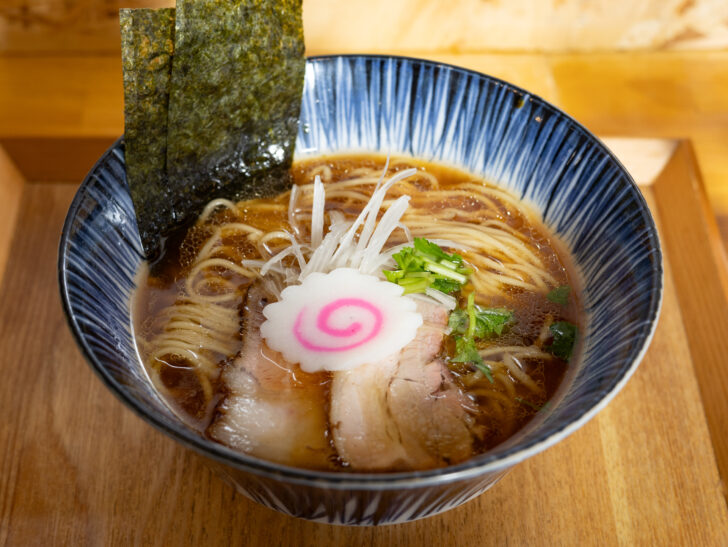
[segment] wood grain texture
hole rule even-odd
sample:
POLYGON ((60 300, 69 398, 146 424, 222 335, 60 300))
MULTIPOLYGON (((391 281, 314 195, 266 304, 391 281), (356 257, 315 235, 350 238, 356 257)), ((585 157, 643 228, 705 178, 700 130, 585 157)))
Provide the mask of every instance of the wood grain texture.
MULTIPOLYGON (((715 49, 728 45, 728 5, 722 0, 634 0, 616 4, 611 0, 455 0, 447 2, 439 0, 350 0, 343 2, 328 0, 305 0, 304 7, 305 31, 313 48, 335 52, 411 50, 428 51, 578 51, 656 49, 715 49)), ((174 0, 3 0, 0 4, 0 51, 19 52, 118 52, 118 9, 125 8, 174 6, 174 0)))
POLYGON ((654 185, 657 209, 662 217, 670 215, 671 229, 662 236, 663 244, 669 252, 681 258, 672 261, 672 269, 676 281, 682 289, 678 294, 688 341, 721 475, 724 481, 724 494, 728 502, 728 391, 728 336, 728 265, 723 248, 718 241, 718 229, 709 208, 691 146, 683 141, 654 185), (692 198, 686 201, 679 188, 687 184, 692 198))
POLYGON ((123 94, 121 56, 103 57, 0 57, 0 138, 39 137, 99 137, 116 138, 123 133, 123 94))
POLYGON ((386 52, 391 50, 466 53, 490 51, 545 51, 549 52, 692 48, 717 49, 725 46, 728 39, 728 5, 718 0, 638 0, 616 4, 609 0, 489 0, 459 0, 448 2, 437 0, 351 0, 347 2, 332 2, 328 0, 308 0, 305 4, 305 33, 317 48, 335 52, 369 51, 386 52))
POLYGON ((728 50, 694 55, 670 55, 632 54, 627 57, 608 55, 592 55, 589 60, 575 56, 554 56, 548 60, 557 89, 558 104, 593 132, 600 135, 627 135, 636 137, 689 138, 692 143, 705 180, 706 190, 718 215, 728 215, 728 135, 728 50))
POLYGON ((116 140, 112 137, 80 137, 76 138, 42 137, 12 137, 0 139, 0 145, 25 180, 36 182, 63 182, 77 184, 81 181, 100 157, 116 140))
MULTIPOLYGON (((517 466, 488 492, 456 510, 414 523, 376 528, 335 527, 295 520, 252 503, 219 480, 197 457, 150 427, 113 397, 85 364, 65 323, 57 293, 55 256, 59 230, 74 190, 69 184, 26 184, 8 268, 0 292, 0 412, 7 418, 0 432, 0 545, 62 544, 67 545, 373 545, 480 545, 484 543, 528 545, 720 545, 728 536, 728 515, 706 418, 711 409, 701 403, 696 347, 685 327, 695 317, 679 297, 685 290, 675 265, 686 259, 686 246, 671 244, 677 214, 692 214, 693 209, 664 208, 660 185, 667 180, 671 194, 684 203, 696 201, 689 179, 679 176, 687 158, 677 155, 674 179, 661 178, 642 188, 657 216, 666 252, 663 311, 651 346, 634 377, 598 417, 560 444, 517 466)), ((701 246, 689 250, 691 259, 710 265, 713 259, 701 246)), ((704 283, 686 290, 700 291, 704 283)))
POLYGON ((23 187, 25 180, 12 157, 0 142, 0 267, 0 280, 2 279, 13 233, 23 187))
MULTIPOLYGON (((721 224, 723 241, 728 246, 728 152, 728 51, 580 55, 576 54, 561 55, 532 53, 504 54, 452 54, 440 52, 415 51, 408 54, 466 67, 504 79, 531 91, 562 108, 597 134, 691 139, 711 205, 721 224)), ((123 133, 123 102, 120 56, 96 57, 73 56, 0 57, 0 138, 99 138, 113 140, 123 133)), ((308 54, 324 53, 308 45, 308 54)))

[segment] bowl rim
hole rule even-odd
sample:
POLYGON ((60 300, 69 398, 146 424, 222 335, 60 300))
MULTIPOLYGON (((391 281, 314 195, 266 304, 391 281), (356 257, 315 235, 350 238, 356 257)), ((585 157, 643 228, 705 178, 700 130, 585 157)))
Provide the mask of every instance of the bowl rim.
POLYGON ((378 54, 332 54, 307 57, 306 63, 332 62, 338 59, 387 60, 428 65, 434 68, 443 68, 491 81, 538 102, 543 106, 572 124, 573 128, 594 142, 620 169, 628 185, 632 185, 637 200, 647 221, 646 232, 654 250, 653 274, 657 285, 653 287, 649 307, 649 328, 635 357, 620 379, 590 408, 580 416, 547 435, 537 437, 527 446, 518 448, 518 443, 509 446, 502 455, 489 457, 490 451, 455 465, 430 470, 387 473, 360 473, 314 470, 294 467, 267 461, 237 452, 225 446, 208 440, 185 426, 174 427, 150 413, 119 384, 99 361, 83 335, 77 320, 72 311, 67 278, 67 254, 72 226, 77 216, 86 188, 91 185, 94 173, 123 143, 123 136, 119 137, 93 165, 76 192, 65 219, 59 244, 58 265, 58 279, 63 311, 72 334, 90 367, 112 393, 146 422, 197 453, 228 466, 270 479, 320 488, 370 490, 391 490, 439 485, 470 479, 489 473, 502 471, 554 445, 583 426, 608 404, 632 376, 643 358, 654 336, 662 303, 664 288, 663 258, 656 226, 646 202, 630 174, 603 142, 572 117, 539 96, 499 78, 451 64, 413 57, 378 54))

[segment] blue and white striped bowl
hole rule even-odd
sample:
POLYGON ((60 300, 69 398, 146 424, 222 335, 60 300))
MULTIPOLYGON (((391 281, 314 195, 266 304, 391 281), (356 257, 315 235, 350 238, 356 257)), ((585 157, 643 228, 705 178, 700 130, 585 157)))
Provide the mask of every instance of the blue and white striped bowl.
POLYGON ((488 489, 509 467, 549 447, 576 430, 605 406, 633 373, 646 350, 657 322, 662 292, 661 254, 655 226, 640 192, 616 158, 580 124, 541 99, 500 80, 455 67, 415 59, 369 56, 332 56, 308 60, 296 154, 299 158, 326 153, 368 151, 409 155, 457 166, 496 181, 530 202, 569 247, 585 279, 583 298, 588 319, 582 363, 570 375, 557 403, 509 441, 480 456, 456 466, 424 472, 361 475, 300 470, 248 457, 206 440, 182 425, 152 389, 138 360, 132 336, 129 304, 142 254, 136 222, 125 178, 123 143, 121 139, 104 154, 82 184, 70 208, 60 243, 59 270, 61 295, 71 329, 88 362, 108 387, 146 421, 204 456, 243 493, 266 506, 302 518, 342 524, 370 524, 402 522, 432 515, 459 505, 488 489))

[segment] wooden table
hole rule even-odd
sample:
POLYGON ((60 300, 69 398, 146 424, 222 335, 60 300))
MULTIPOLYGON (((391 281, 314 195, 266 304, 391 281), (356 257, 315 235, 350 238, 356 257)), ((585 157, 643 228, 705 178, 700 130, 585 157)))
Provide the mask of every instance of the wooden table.
MULTIPOLYGON (((0 203, 0 266, 6 265, 0 295, 0 413, 4 418, 0 431, 0 545, 58 544, 69 545, 185 544, 294 545, 394 545, 571 544, 719 545, 728 543, 728 513, 725 486, 728 475, 728 372, 728 317, 726 273, 718 231, 703 188, 699 168, 708 157, 707 177, 719 186, 716 176, 725 168, 714 151, 724 149, 723 130, 698 112, 686 117, 698 136, 692 140, 612 140, 608 142, 638 179, 658 223, 665 254, 665 291, 661 319, 645 360, 625 388, 594 420, 563 442, 513 469, 490 491, 456 510, 420 522, 379 528, 343 528, 310 523, 286 517, 252 503, 216 478, 198 458, 151 428, 110 395, 84 362, 62 317, 56 279, 56 252, 60 227, 76 186, 58 182, 78 177, 89 165, 83 165, 120 132, 111 107, 118 98, 111 86, 110 60, 87 60, 84 70, 93 70, 100 89, 110 97, 73 95, 73 81, 55 82, 66 93, 42 101, 40 92, 17 93, 15 112, 0 99, 0 104, 0 203), (56 154, 56 159, 42 162, 37 159, 41 152, 56 154), (23 124, 33 106, 36 126, 23 124)), ((593 84, 603 105, 611 103, 614 120, 573 100, 566 109, 605 124, 633 135, 662 135, 682 114, 670 111, 629 116, 619 109, 624 97, 609 98, 593 84), (647 123, 637 128, 633 119, 641 116, 647 123)), ((540 82, 546 72, 528 56, 513 56, 498 74, 523 85, 540 82)), ((588 79, 579 79, 574 63, 566 72, 578 82, 547 80, 539 93, 550 99, 548 88, 564 91, 591 87, 588 79)), ((600 61, 614 72, 636 75, 637 67, 622 67, 612 58, 600 61)), ((37 66, 38 61, 0 59, 0 68, 37 66)), ((488 71, 488 56, 458 62, 488 71)), ((14 84, 0 78, 0 98, 14 84)), ((704 100, 719 110, 724 98, 704 100)))

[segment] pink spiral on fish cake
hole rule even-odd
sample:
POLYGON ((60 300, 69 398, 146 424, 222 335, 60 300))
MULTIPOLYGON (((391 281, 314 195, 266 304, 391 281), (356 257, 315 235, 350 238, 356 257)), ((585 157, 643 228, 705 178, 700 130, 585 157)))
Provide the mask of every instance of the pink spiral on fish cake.
POLYGON ((266 319, 260 326, 261 335, 270 349, 280 352, 284 359, 292 363, 298 363, 304 372, 351 370, 358 366, 383 359, 399 351, 414 338, 423 321, 413 300, 402 295, 403 287, 349 268, 338 268, 328 273, 312 272, 298 285, 291 285, 282 290, 278 301, 268 304, 262 311, 266 319))
POLYGON ((319 331, 328 336, 344 339, 356 336, 363 328, 361 323, 355 320, 344 328, 338 328, 329 324, 334 313, 344 308, 353 307, 365 310, 372 315, 373 323, 370 330, 367 334, 356 341, 342 346, 326 346, 315 343, 306 337, 303 329, 307 308, 303 308, 299 313, 296 319, 293 330, 294 335, 300 344, 308 350, 322 352, 336 352, 347 351, 358 347, 372 340, 382 330, 383 316, 381 310, 370 302, 359 298, 340 298, 324 306, 319 312, 316 318, 316 326, 319 331))

